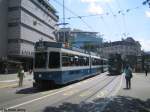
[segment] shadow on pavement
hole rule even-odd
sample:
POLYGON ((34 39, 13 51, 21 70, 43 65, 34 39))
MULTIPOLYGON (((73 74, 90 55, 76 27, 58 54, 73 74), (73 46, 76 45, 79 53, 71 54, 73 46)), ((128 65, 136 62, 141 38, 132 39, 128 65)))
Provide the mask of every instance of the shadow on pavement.
POLYGON ((40 89, 32 87, 27 88, 23 88, 17 91, 16 94, 32 94, 46 91, 55 90, 61 88, 60 85, 59 87, 51 88, 52 89, 46 88, 40 89))
POLYGON ((79 104, 65 103, 64 103, 58 107, 47 107, 42 111, 45 112, 150 112, 150 99, 149 99, 146 101, 142 101, 142 100, 130 97, 122 96, 118 96, 114 98, 110 100, 111 99, 105 98, 106 99, 102 98, 98 99, 93 101, 94 102, 83 102, 79 104), (105 106, 103 105, 107 104, 107 106, 105 106))
POLYGON ((16 94, 32 94, 37 93, 42 91, 40 91, 35 88, 31 87, 29 88, 24 88, 17 91, 16 94))

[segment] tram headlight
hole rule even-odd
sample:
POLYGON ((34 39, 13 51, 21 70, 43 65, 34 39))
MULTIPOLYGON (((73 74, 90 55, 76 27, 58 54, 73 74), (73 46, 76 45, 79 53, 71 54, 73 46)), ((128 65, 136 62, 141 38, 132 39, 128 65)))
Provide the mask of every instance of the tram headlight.
POLYGON ((42 76, 42 74, 39 74, 39 78, 43 77, 42 76))
POLYGON ((34 83, 37 81, 33 80, 33 84, 34 83))

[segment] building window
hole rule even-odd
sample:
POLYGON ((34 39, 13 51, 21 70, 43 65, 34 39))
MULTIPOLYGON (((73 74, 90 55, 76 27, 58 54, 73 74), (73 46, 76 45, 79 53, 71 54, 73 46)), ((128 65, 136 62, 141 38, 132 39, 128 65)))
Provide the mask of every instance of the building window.
POLYGON ((9 7, 8 10, 8 12, 19 10, 19 7, 9 7))
POLYGON ((8 39, 8 43, 18 43, 20 41, 17 39, 8 39))
POLYGON ((12 23, 8 23, 8 27, 14 27, 19 26, 19 23, 18 22, 14 22, 12 23))

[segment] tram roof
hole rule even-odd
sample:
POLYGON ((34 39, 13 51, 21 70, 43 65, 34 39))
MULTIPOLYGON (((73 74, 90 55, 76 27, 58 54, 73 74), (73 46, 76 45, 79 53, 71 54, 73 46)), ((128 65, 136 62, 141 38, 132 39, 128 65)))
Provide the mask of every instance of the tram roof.
POLYGON ((66 45, 64 43, 56 42, 40 41, 38 42, 36 42, 35 47, 35 49, 41 48, 39 49, 44 48, 45 50, 49 47, 54 48, 62 48, 70 50, 77 51, 82 53, 91 54, 97 56, 99 56, 95 53, 86 51, 86 50, 75 47, 66 47, 66 45))
POLYGON ((62 48, 63 47, 63 43, 50 42, 46 41, 38 41, 40 42, 36 42, 35 47, 35 48, 40 47, 49 47, 62 48))

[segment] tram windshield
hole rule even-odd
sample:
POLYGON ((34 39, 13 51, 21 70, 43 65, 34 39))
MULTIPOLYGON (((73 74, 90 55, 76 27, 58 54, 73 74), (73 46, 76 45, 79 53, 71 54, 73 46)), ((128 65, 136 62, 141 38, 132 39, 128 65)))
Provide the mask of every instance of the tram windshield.
POLYGON ((59 68, 60 66, 60 53, 58 52, 50 52, 49 55, 49 68, 59 68))
POLYGON ((39 52, 35 53, 35 68, 46 68, 47 58, 47 52, 39 52))

